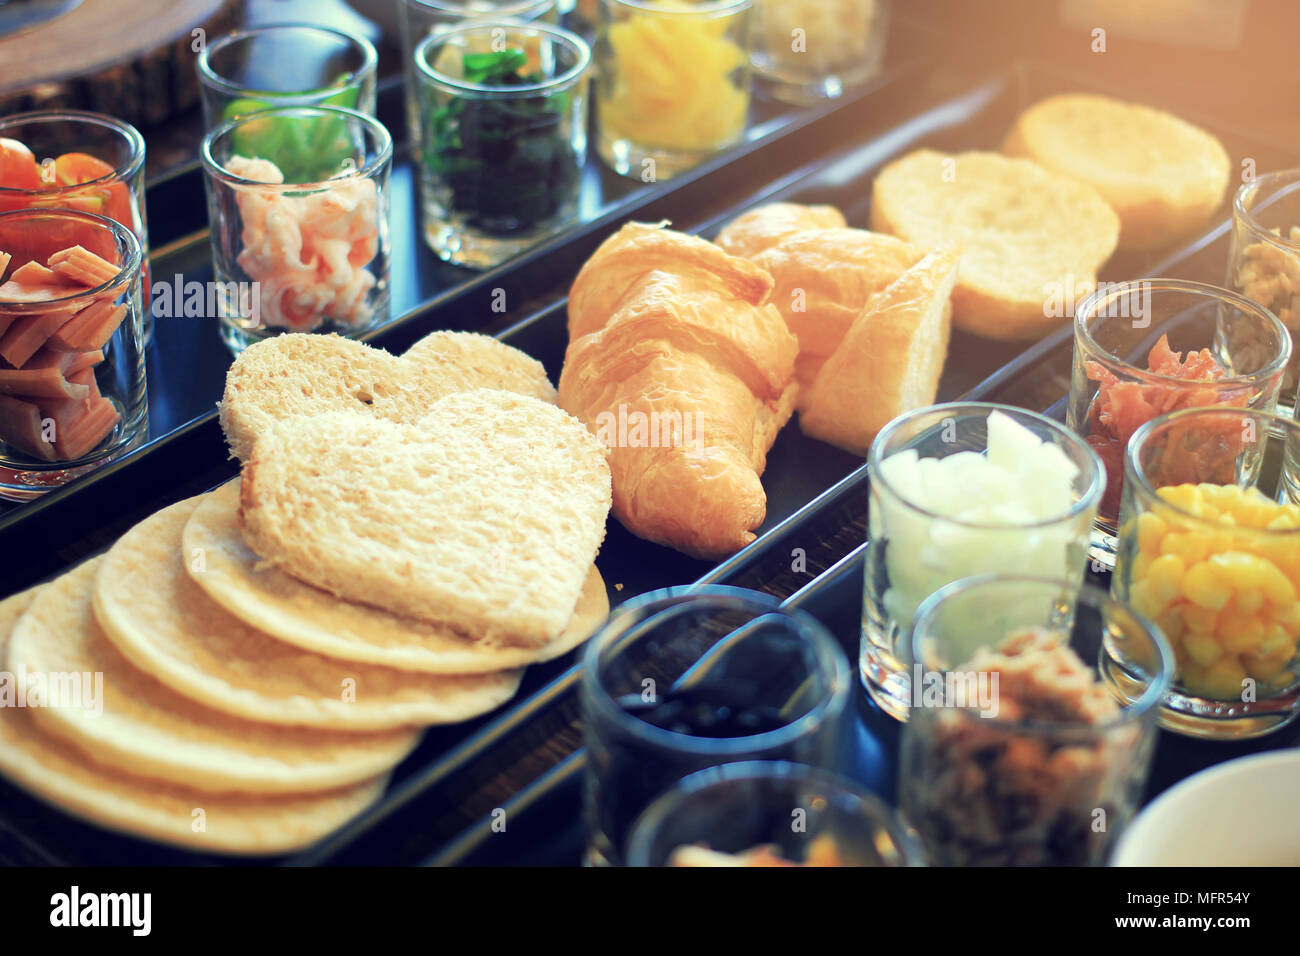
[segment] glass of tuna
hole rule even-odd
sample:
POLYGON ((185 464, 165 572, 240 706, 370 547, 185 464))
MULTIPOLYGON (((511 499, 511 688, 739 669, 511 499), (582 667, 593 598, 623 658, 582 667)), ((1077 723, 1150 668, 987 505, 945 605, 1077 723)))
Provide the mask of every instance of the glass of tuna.
POLYGON ((1108 480, 1091 546, 1092 557, 1107 569, 1114 566, 1116 525, 1124 481, 1123 455, 1130 439, 1141 426, 1158 415, 1179 409, 1223 406, 1273 411, 1292 349, 1288 331, 1268 309, 1225 289, 1197 282, 1169 279, 1145 279, 1103 288, 1080 303, 1075 312, 1073 366, 1066 423, 1085 438, 1107 466, 1108 480))
POLYGON ((916 610, 932 593, 959 579, 988 573, 1039 574, 1065 581, 1082 580, 1090 532, 1105 482, 1105 471, 1095 453, 1077 435, 1043 415, 989 403, 954 403, 927 407, 900 416, 883 429, 872 444, 868 461, 871 490, 860 661, 861 678, 872 699, 890 715, 905 721, 913 698, 907 635, 916 610))

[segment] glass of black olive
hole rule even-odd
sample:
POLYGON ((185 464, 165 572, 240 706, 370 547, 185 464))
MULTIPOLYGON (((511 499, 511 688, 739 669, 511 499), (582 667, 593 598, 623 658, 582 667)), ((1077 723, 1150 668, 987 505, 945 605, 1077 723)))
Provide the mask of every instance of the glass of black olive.
POLYGON ((685 776, 705 768, 742 761, 782 760, 823 767, 833 766, 843 743, 839 730, 852 680, 847 657, 835 639, 808 613, 784 606, 767 594, 734 588, 711 586, 653 591, 619 606, 586 647, 581 689, 587 759, 583 794, 588 832, 586 863, 593 865, 622 865, 631 826, 647 806, 685 776))
POLYGON ((586 107, 590 50, 578 35, 543 23, 478 21, 425 38, 415 49, 421 131, 421 194, 426 242, 442 260, 481 270, 503 262, 575 220, 587 147, 586 107))

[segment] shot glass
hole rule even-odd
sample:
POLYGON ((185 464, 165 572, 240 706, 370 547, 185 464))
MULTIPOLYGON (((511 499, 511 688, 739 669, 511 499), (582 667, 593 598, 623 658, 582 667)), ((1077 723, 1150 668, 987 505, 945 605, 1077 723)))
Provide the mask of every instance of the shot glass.
POLYGON ((230 33, 201 48, 197 63, 205 125, 207 131, 231 120, 273 107, 294 106, 336 106, 374 115, 376 104, 377 51, 367 39, 314 25, 289 23, 272 25, 230 33))
POLYGON ((713 855, 742 856, 756 851, 761 860, 747 865, 780 865, 776 860, 811 866, 920 866, 925 862, 919 845, 894 812, 864 787, 828 771, 791 763, 755 761, 729 764, 692 773, 655 801, 639 818, 629 839, 628 866, 639 867, 737 865, 735 860, 719 859, 713 855))
POLYGON ((912 652, 924 689, 902 734, 899 786, 901 811, 920 836, 931 862, 940 865, 1101 865, 1140 804, 1152 754, 1157 710, 1170 684, 1175 662, 1168 643, 1150 622, 1102 590, 1070 580, 995 575, 958 581, 931 596, 918 611, 911 634, 912 652))
POLYGON ((848 697, 851 670, 841 648, 819 623, 802 611, 785 608, 768 595, 732 587, 652 591, 621 605, 586 646, 581 687, 587 760, 584 799, 588 833, 587 863, 594 865, 623 863, 630 827, 649 804, 683 777, 707 767, 747 760, 783 760, 825 767, 833 762, 838 744, 838 728, 848 697))
POLYGON ((837 98, 874 78, 882 68, 889 25, 890 0, 755 0, 752 63, 766 91, 775 99, 801 106, 837 98))
POLYGON ((15 178, 16 168, 10 163, 0 178, 0 211, 30 208, 66 208, 111 218, 133 232, 141 249, 145 344, 152 338, 152 320, 148 307, 151 300, 148 233, 146 219, 144 178, 145 144, 142 135, 132 125, 106 115, 74 110, 50 110, 17 114, 0 119, 0 137, 23 145, 35 161, 38 171, 34 181, 29 171, 15 178))
POLYGON ((477 270, 494 266, 563 228, 576 219, 587 146, 587 96, 590 50, 580 36, 543 24, 469 24, 433 34, 418 45, 414 57, 419 79, 420 114, 424 130, 420 169, 425 241, 442 260, 477 270))
POLYGON ((746 129, 750 100, 750 0, 703 0, 688 6, 649 0, 603 0, 596 49, 597 70, 600 77, 597 99, 598 153, 617 173, 650 182, 671 178, 738 142, 746 129))
POLYGON ((1174 649, 1177 662, 1176 680, 1160 714, 1161 725, 1185 735, 1237 740, 1269 733, 1294 719, 1300 706, 1300 507, 1300 427, 1291 419, 1250 408, 1186 409, 1157 417, 1137 430, 1125 456, 1126 477, 1119 532, 1120 548, 1112 586, 1114 594, 1157 623, 1174 649))
POLYGON ((1113 569, 1117 545, 1116 528, 1124 479, 1123 458, 1126 444, 1140 425, 1160 413, 1182 408, 1224 405, 1273 411, 1292 350, 1288 331, 1268 309, 1228 290, 1200 283, 1173 279, 1147 279, 1107 286, 1084 299, 1075 309, 1073 366, 1067 413, 1067 425, 1085 438, 1107 466, 1107 485, 1092 538, 1091 555, 1101 568, 1113 569))
POLYGON ((215 278, 209 311, 220 321, 223 340, 235 354, 255 341, 283 331, 336 332, 353 338, 383 322, 388 316, 390 244, 388 214, 392 142, 385 128, 370 116, 337 107, 281 107, 223 123, 205 137, 201 150, 211 229, 215 278))
MULTIPOLYGON (((1293 335, 1300 326, 1300 168, 1263 175, 1243 184, 1236 193, 1232 208, 1232 230, 1226 285, 1272 312, 1293 335)), ((1293 344, 1291 360, 1288 365, 1279 401, 1286 414, 1292 414, 1296 403, 1297 386, 1300 382, 1300 357, 1293 344)))
POLYGON ((546 23, 557 26, 560 21, 557 0, 397 0, 398 19, 402 48, 408 135, 416 158, 420 155, 422 132, 420 101, 421 81, 415 58, 415 50, 425 38, 474 22, 498 23, 516 21, 546 23))
POLYGON ((0 251, 9 257, 0 270, 0 359, 0 498, 26 502, 120 457, 146 440, 148 428, 141 276, 142 252, 132 230, 107 217, 65 209, 31 208, 0 213, 0 251))
POLYGON ((877 435, 869 453, 870 501, 859 675, 870 697, 886 712, 904 721, 914 700, 907 635, 915 611, 928 596, 958 579, 991 572, 1037 574, 1078 582, 1084 574, 1090 532, 1105 480, 1102 464, 1082 439, 1059 423, 1033 412, 985 403, 956 403, 927 407, 898 417, 877 435))

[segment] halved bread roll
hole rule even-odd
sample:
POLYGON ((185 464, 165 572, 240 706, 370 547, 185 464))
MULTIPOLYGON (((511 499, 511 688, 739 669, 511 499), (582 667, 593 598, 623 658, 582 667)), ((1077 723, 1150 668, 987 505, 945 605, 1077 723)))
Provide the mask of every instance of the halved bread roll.
POLYGON ((1230 158, 1214 135, 1162 110, 1090 94, 1064 94, 1043 99, 1021 113, 1002 146, 1005 154, 1029 158, 1046 168, 1091 184, 1118 214, 1121 222, 1119 248, 1131 251, 1162 247, 1202 230, 1222 203, 1230 176, 1230 158))
POLYGON ((963 248, 958 281, 952 300, 954 326, 981 336, 1006 340, 1038 337, 1061 323, 1070 313, 1060 305, 1076 302, 1095 289, 1097 271, 1114 250, 1120 226, 1118 217, 1093 186, 1047 170, 1030 161, 987 152, 970 152, 954 155, 920 149, 889 164, 874 180, 871 229, 890 233, 928 249, 950 240, 960 242, 963 248))
POLYGON ((950 326, 950 297, 956 284, 961 253, 958 245, 949 243, 932 251, 868 301, 832 356, 821 367, 800 413, 800 425, 804 433, 864 456, 878 431, 898 414, 934 403, 947 351, 950 326))

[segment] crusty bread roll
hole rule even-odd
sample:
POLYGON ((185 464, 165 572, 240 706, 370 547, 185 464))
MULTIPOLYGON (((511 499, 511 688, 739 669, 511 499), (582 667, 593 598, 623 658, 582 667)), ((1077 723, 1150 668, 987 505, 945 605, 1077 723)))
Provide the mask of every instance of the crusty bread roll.
POLYGON ((810 230, 843 228, 848 224, 839 209, 828 205, 805 205, 781 202, 764 205, 740 215, 721 230, 716 240, 717 245, 730 255, 750 259, 795 234, 810 230))
POLYGON ((930 252, 867 302, 834 352, 821 367, 806 398, 800 404, 800 425, 804 433, 864 456, 879 429, 901 413, 934 403, 947 351, 951 316, 950 297, 957 279, 961 251, 956 244, 948 244, 930 252))
POLYGON ((886 287, 922 257, 922 251, 895 236, 855 229, 839 228, 798 232, 753 258, 754 263, 773 276, 774 287, 771 300, 799 341, 800 358, 795 371, 801 388, 800 405, 807 399, 803 390, 811 385, 820 362, 833 354, 870 297, 886 287))
POLYGON ((767 298, 772 279, 747 261, 726 255, 710 243, 665 229, 631 223, 601 246, 580 272, 570 295, 570 340, 559 385, 560 406, 583 421, 610 449, 614 514, 633 534, 709 560, 729 555, 753 540, 766 514, 766 497, 760 480, 769 447, 794 410, 796 340, 767 298))
POLYGON ((1095 289, 1096 273, 1116 248, 1120 220, 1098 192, 1087 183, 1044 169, 1032 161, 979 151, 950 155, 923 148, 886 165, 874 181, 871 228, 890 233, 927 249, 952 239, 963 246, 957 285, 952 296, 954 326, 991 339, 1037 338, 1065 320, 1069 307, 1095 289))
POLYGON ((1210 133, 1162 110, 1090 94, 1064 94, 1043 99, 1021 113, 1008 135, 1002 150, 1009 155, 1029 158, 1046 168, 1091 184, 1114 209, 1121 220, 1120 250, 1144 250, 1165 246, 1202 230, 1223 202, 1230 175, 1230 158, 1220 142, 1210 133))

